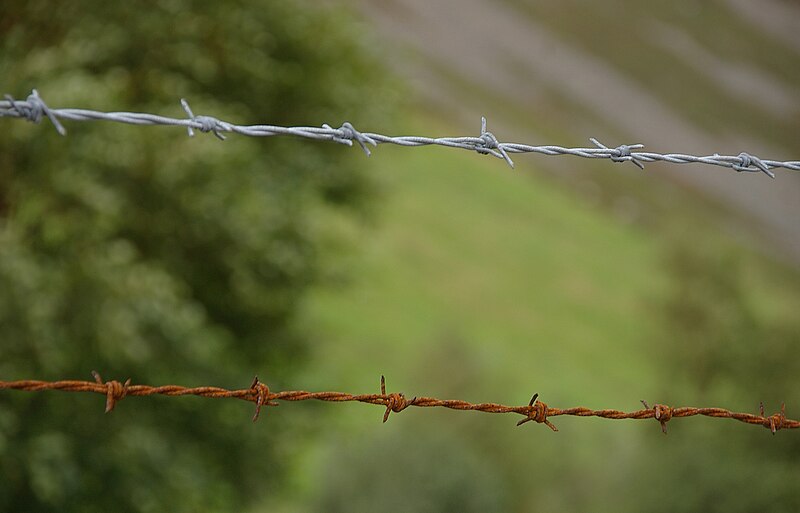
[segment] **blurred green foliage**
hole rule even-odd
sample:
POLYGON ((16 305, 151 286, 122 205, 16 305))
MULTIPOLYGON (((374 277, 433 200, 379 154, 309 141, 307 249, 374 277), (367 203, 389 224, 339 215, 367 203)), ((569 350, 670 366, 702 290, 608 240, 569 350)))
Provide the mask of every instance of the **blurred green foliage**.
MULTIPOLYGON (((60 138, 52 128, 5 119, 0 149, 0 375, 5 379, 87 379, 94 368, 105 378, 155 384, 215 385, 242 388, 267 365, 273 387, 292 373, 305 347, 293 326, 295 311, 307 288, 319 278, 329 252, 335 253, 345 232, 341 229, 367 207, 372 185, 358 164, 364 155, 338 146, 285 140, 230 137, 223 143, 204 133, 189 139, 184 129, 67 122, 68 137, 60 138)), ((187 97, 195 112, 241 123, 310 124, 369 123, 391 111, 392 87, 349 14, 340 8, 299 1, 205 1, 97 2, 12 1, 0 3, 0 73, 4 90, 22 98, 35 86, 49 105, 153 112, 182 117, 178 98, 187 97), (381 101, 361 101, 372 94, 381 101)), ((0 402, 0 511, 198 511, 234 511, 272 490, 279 468, 266 429, 242 429, 252 411, 243 404, 208 405, 190 400, 127 400, 109 416, 102 415, 103 398, 50 394, 2 394, 0 402)))

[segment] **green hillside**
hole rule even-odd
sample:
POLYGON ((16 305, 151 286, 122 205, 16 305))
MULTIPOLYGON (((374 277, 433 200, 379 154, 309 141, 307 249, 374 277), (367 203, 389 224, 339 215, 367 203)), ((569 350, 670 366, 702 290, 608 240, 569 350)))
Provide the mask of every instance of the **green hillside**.
MULTIPOLYGON (((722 376, 711 388, 700 386, 691 372, 671 365, 682 360, 673 353, 702 347, 692 358, 716 360, 720 343, 745 354, 734 358, 754 368, 764 363, 757 354, 772 343, 778 324, 790 343, 797 325, 794 313, 800 305, 796 274, 744 249, 702 222, 683 232, 668 227, 686 222, 682 215, 660 232, 639 224, 620 221, 613 211, 590 207, 566 189, 530 173, 510 171, 501 161, 441 148, 415 149, 380 147, 370 161, 383 188, 374 224, 354 236, 357 247, 338 279, 316 291, 306 305, 303 323, 313 342, 301 386, 314 390, 377 391, 379 375, 386 374, 390 392, 524 405, 534 391, 551 406, 638 409, 640 399, 688 405, 700 401, 754 412, 753 393, 787 393, 785 376, 744 393, 722 376), (752 321, 743 347, 727 331, 740 329, 743 316, 752 321), (714 282, 718 273, 746 292, 740 303, 726 299, 739 288, 714 282), (681 332, 682 315, 700 316, 696 332, 681 332), (699 269, 681 267, 687 253, 699 269), (685 300, 685 313, 670 313, 685 300), (697 345, 697 335, 709 339, 697 345)), ((619 511, 614 499, 623 494, 635 511, 639 494, 630 492, 631 483, 653 483, 661 474, 643 463, 642 457, 671 459, 670 468, 679 477, 685 464, 669 444, 681 443, 684 459, 722 434, 761 444, 765 439, 761 430, 710 419, 688 419, 670 427, 682 441, 663 443, 657 423, 558 417, 559 434, 532 423, 515 429, 516 417, 414 409, 393 416, 386 425, 380 426, 381 409, 363 405, 335 406, 321 404, 300 406, 324 423, 324 436, 296 451, 296 487, 319 498, 320 511, 345 511, 353 497, 362 497, 366 510, 379 504, 394 512, 392 489, 418 486, 428 468, 433 476, 452 475, 452 487, 477 487, 472 494, 490 502, 458 507, 521 507, 531 489, 550 510, 608 504, 593 511, 619 511), (501 498, 493 496, 498 486, 483 489, 478 484, 496 479, 503 483, 501 498), (585 480, 580 493, 564 492, 577 476, 585 480), (361 479, 370 479, 372 493, 357 487, 361 479), (391 477, 378 470, 391 465, 391 477), (399 458, 393 466, 384 458, 399 458), (471 459, 481 463, 472 471, 471 459)), ((735 478, 740 467, 727 462, 727 451, 720 450, 693 465, 702 472, 723 460, 735 478)), ((788 470, 777 461, 763 464, 764 477, 777 478, 788 470)), ((430 497, 448 496, 449 485, 439 483, 430 497)), ((702 211, 701 204, 686 204, 687 212, 702 211)), ((417 511, 415 503, 402 502, 407 511, 417 511)), ((792 439, 770 440, 785 448, 792 439)), ((713 493, 713 486, 695 494, 713 493)))
MULTIPOLYGON (((352 377, 368 372, 411 377, 426 349, 452 337, 479 355, 498 390, 526 389, 562 377, 566 366, 584 370, 577 377, 576 390, 585 390, 598 363, 613 373, 607 394, 623 390, 642 376, 629 365, 646 363, 637 348, 654 336, 648 304, 663 286, 656 241, 635 227, 621 225, 611 216, 584 206, 580 200, 543 181, 512 171, 496 160, 441 149, 399 150, 383 149, 371 159, 385 183, 385 193, 376 225, 362 237, 349 283, 320 291, 310 304, 311 324, 329 350, 313 352, 322 359, 311 373, 319 377, 326 367, 352 377), (537 361, 548 361, 551 368, 537 368, 534 376, 528 376, 534 355, 537 361), (618 352, 631 355, 614 363, 618 352), (337 353, 336 346, 349 348, 337 353)), ((347 386, 361 383, 347 379, 347 386)), ((564 400, 580 399, 570 394, 564 400)))

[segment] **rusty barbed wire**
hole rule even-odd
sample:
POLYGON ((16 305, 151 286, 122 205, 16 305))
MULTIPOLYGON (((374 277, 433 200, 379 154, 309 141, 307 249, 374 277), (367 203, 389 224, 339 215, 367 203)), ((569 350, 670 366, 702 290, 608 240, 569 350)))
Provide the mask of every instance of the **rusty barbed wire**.
POLYGON ((538 399, 538 394, 534 394, 528 404, 523 406, 510 406, 494 403, 472 403, 460 400, 446 400, 421 396, 408 400, 403 393, 387 393, 384 375, 380 377, 380 394, 353 394, 341 392, 310 392, 301 390, 274 392, 256 376, 248 389, 231 390, 210 386, 195 387, 191 388, 175 385, 154 386, 146 385, 134 385, 129 378, 123 383, 115 380, 103 381, 100 375, 93 371, 95 382, 87 381, 65 380, 51 382, 34 380, 0 381, 0 390, 15 390, 36 392, 50 390, 98 393, 106 396, 105 413, 111 412, 118 401, 128 396, 184 396, 189 395, 214 398, 234 398, 255 403, 256 409, 252 420, 256 421, 260 415, 262 407, 278 406, 278 401, 297 401, 316 400, 330 402, 358 402, 384 406, 383 423, 387 421, 391 413, 398 413, 412 406, 425 408, 434 407, 490 413, 515 413, 523 416, 516 426, 532 421, 546 425, 553 431, 559 431, 549 419, 558 416, 598 417, 612 420, 653 418, 659 422, 663 432, 667 433, 666 425, 671 419, 698 415, 716 418, 728 418, 749 424, 763 426, 775 434, 778 430, 800 428, 800 421, 785 418, 785 402, 779 412, 766 416, 761 402, 760 415, 734 412, 721 408, 673 407, 657 403, 651 408, 646 401, 641 401, 645 409, 628 412, 611 409, 593 410, 582 406, 564 409, 551 407, 538 399))
POLYGON ((661 153, 634 151, 643 148, 642 144, 623 144, 613 148, 606 146, 594 138, 590 138, 595 148, 570 148, 552 145, 533 146, 525 144, 500 142, 492 132, 488 131, 486 119, 482 118, 480 135, 476 137, 447 137, 435 138, 419 136, 392 136, 358 131, 350 122, 344 122, 338 129, 324 123, 321 127, 300 126, 288 127, 269 125, 239 125, 223 121, 211 116, 195 115, 185 99, 179 100, 188 118, 180 119, 146 113, 124 112, 104 112, 92 110, 66 108, 54 109, 49 107, 39 95, 35 88, 25 101, 19 101, 7 94, 4 100, 0 100, 0 116, 24 119, 36 123, 47 117, 61 136, 66 134, 66 130, 58 119, 77 121, 96 121, 100 120, 137 125, 161 125, 186 127, 189 136, 194 136, 194 130, 213 134, 221 140, 225 140, 225 132, 258 137, 288 135, 319 140, 326 140, 350 146, 356 142, 368 157, 372 154, 367 145, 391 144, 409 147, 435 145, 468 150, 502 159, 513 168, 515 164, 508 154, 515 153, 536 153, 550 156, 565 155, 587 158, 610 159, 614 162, 630 162, 643 169, 646 162, 663 161, 675 164, 699 163, 724 167, 741 172, 763 173, 772 178, 776 178, 771 169, 778 168, 800 171, 800 161, 779 161, 759 158, 747 152, 742 152, 735 156, 715 154, 704 156, 697 156, 680 153, 661 153))

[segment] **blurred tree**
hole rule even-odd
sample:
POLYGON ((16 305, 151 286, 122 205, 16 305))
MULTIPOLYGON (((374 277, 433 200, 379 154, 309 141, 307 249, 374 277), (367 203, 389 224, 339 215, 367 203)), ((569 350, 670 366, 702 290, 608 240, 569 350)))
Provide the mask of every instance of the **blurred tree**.
MULTIPOLYGON (((302 342, 292 329, 292 317, 306 288, 318 278, 324 250, 340 243, 342 230, 369 198, 370 182, 355 164, 364 154, 331 144, 231 136, 223 143, 204 133, 191 140, 183 129, 91 123, 67 124, 69 135, 63 139, 50 128, 5 119, 0 149, 0 374, 3 378, 86 379, 95 368, 107 379, 132 378, 134 382, 247 387, 251 373, 269 367, 268 383, 279 384, 302 354, 302 342)), ((197 114, 207 113, 239 123, 317 124, 349 121, 368 124, 392 109, 389 84, 349 14, 338 7, 300 1, 248 1, 54 2, 14 0, 0 4, 0 72, 4 91, 23 97, 34 86, 51 106, 89 107, 104 110, 137 110, 183 116, 177 99, 187 97, 197 114)), ((250 411, 237 404, 204 404, 190 400, 126 400, 110 416, 102 416, 102 398, 51 394, 2 394, 0 402, 0 511, 198 511, 237 510, 266 492, 277 473, 267 428, 243 430, 250 411)))

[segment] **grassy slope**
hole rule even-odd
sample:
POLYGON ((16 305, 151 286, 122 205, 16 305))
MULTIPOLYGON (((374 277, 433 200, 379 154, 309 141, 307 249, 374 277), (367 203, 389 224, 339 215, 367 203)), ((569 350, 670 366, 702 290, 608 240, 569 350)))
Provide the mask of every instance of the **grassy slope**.
MULTIPOLYGON (((508 395, 508 390, 538 386, 544 392, 544 383, 570 375, 571 388, 557 387, 564 402, 616 396, 641 379, 644 373, 629 364, 646 364, 638 348, 654 335, 647 304, 658 292, 660 281, 655 241, 635 229, 618 225, 613 218, 592 210, 550 184, 510 170, 495 160, 441 149, 381 150, 372 162, 378 169, 388 188, 377 228, 363 238, 360 255, 353 264, 353 282, 340 288, 321 290, 310 303, 309 320, 320 341, 314 354, 320 357, 312 366, 312 380, 330 384, 363 385, 365 376, 371 388, 379 371, 407 382, 430 348, 445 339, 455 339, 480 357, 494 389, 504 391, 506 400, 519 399, 508 395), (605 374, 603 387, 591 386, 599 374, 605 374), (535 364, 547 360, 549 369, 535 364)), ((415 382, 423 393, 424 383, 415 382)))
MULTIPOLYGON (((414 394, 523 405, 534 391, 553 406, 638 409, 638 399, 693 402, 693 395, 679 384, 667 388, 671 397, 664 398, 663 371, 652 347, 666 340, 655 307, 670 287, 664 265, 665 240, 661 232, 618 222, 608 211, 587 207, 579 198, 547 180, 525 171, 512 171, 499 160, 442 148, 412 149, 381 147, 368 163, 384 187, 374 226, 358 235, 358 248, 344 269, 346 280, 313 292, 301 320, 314 343, 306 370, 294 385, 312 390, 378 391, 379 374, 386 374, 389 390, 414 394)), ((519 490, 537 494, 537 502, 553 509, 578 508, 587 502, 612 505, 624 488, 636 485, 638 476, 629 471, 645 438, 662 435, 656 424, 567 418, 554 419, 562 432, 556 435, 533 423, 514 430, 516 418, 432 410, 408 410, 381 427, 381 409, 363 405, 297 404, 295 415, 275 416, 269 422, 316 423, 324 418, 324 430, 308 444, 298 441, 286 455, 295 465, 295 484, 282 507, 287 511, 304 511, 296 497, 314 492, 331 469, 323 463, 338 448, 385 436, 395 445, 412 444, 424 436, 451 436, 493 469, 513 491, 511 502, 525 501, 519 490), (582 480, 573 493, 564 494, 563 483, 582 480), (545 469, 530 458, 532 454, 549 463, 545 469), (302 420, 304 411, 315 419, 302 420), (587 460, 604 464, 585 466, 587 460)), ((798 281, 786 269, 764 266, 760 256, 739 251, 750 271, 754 302, 764 305, 763 316, 790 317, 800 304, 798 281)), ((713 246, 721 242, 708 224, 696 223, 685 238, 713 246)), ((695 440, 711 421, 681 422, 680 435, 695 440)), ((653 458, 668 457, 670 444, 660 446, 653 458)), ((447 133, 427 119, 426 132, 447 133)))

